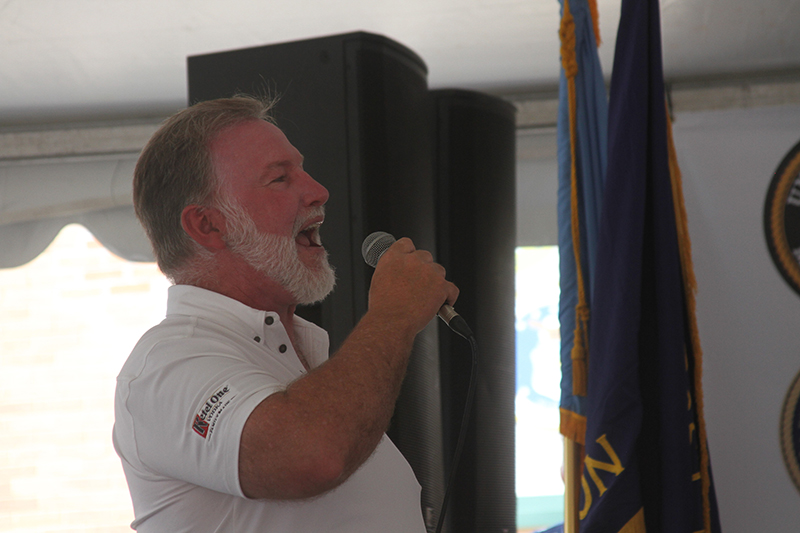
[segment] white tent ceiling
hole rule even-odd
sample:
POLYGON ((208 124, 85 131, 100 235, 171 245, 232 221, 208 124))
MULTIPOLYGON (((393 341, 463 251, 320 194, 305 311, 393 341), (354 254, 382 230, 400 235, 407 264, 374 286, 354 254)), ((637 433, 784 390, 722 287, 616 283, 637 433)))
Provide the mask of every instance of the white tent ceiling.
MULTIPOLYGON (((0 0, 0 129, 58 122, 161 116, 186 105, 186 56, 360 30, 385 35, 413 49, 427 62, 431 88, 455 87, 499 93, 526 92, 555 85, 559 66, 559 0, 341 0, 337 1, 309 0, 0 0)), ((800 0, 662 0, 662 20, 666 78, 677 79, 800 69, 800 0)), ((620 0, 598 0, 602 35, 601 59, 606 73, 610 73, 620 0)))

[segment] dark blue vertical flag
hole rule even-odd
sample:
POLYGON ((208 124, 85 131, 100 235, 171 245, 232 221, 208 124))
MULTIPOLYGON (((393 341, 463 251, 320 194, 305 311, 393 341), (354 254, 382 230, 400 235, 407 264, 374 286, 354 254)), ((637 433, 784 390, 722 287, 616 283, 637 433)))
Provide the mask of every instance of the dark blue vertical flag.
POLYGON ((589 379, 585 412, 587 420, 586 443, 580 506, 580 533, 717 533, 719 528, 702 414, 701 355, 694 317, 693 279, 678 171, 671 145, 663 78, 658 0, 623 0, 615 53, 609 105, 608 162, 594 276, 589 343, 589 379))
POLYGON ((585 429, 584 403, 586 394, 588 367, 588 327, 591 309, 591 294, 596 244, 607 158, 607 95, 598 54, 597 15, 594 0, 561 0, 562 14, 560 33, 562 66, 560 80, 558 126, 558 156, 559 168, 558 213, 561 291, 559 317, 561 328, 561 373, 560 432, 571 440, 583 444, 585 429))

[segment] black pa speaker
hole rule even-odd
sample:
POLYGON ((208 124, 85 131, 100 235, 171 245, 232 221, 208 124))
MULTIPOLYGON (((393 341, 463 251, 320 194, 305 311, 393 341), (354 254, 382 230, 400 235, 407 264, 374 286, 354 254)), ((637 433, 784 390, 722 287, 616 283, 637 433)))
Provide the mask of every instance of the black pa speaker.
MULTIPOLYGON (((450 532, 516 532, 515 462, 514 457, 515 413, 515 249, 516 245, 515 108, 506 101, 485 94, 460 90, 431 91, 435 120, 435 153, 437 184, 437 258, 447 269, 448 277, 462 289, 455 307, 475 333, 479 351, 477 387, 473 409, 448 515, 450 532)), ((471 366, 469 348, 462 339, 444 331, 440 333, 440 348, 445 454, 445 467, 449 466, 459 432, 471 366)))

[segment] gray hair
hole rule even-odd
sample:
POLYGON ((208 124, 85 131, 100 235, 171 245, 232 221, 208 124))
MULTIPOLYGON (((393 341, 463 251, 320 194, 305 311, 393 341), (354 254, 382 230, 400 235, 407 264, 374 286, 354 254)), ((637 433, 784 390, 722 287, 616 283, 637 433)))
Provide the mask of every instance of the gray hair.
MULTIPOLYGON (((261 99, 246 95, 198 103, 177 113, 165 121, 143 149, 134 171, 133 198, 135 211, 151 242, 156 260, 161 271, 172 281, 196 276, 190 261, 205 251, 184 232, 181 222, 182 212, 187 205, 212 205, 220 185, 214 173, 209 146, 222 130, 249 120, 263 120, 274 123, 272 113, 276 99, 261 99)), ((204 257, 197 257, 203 263, 204 257)))

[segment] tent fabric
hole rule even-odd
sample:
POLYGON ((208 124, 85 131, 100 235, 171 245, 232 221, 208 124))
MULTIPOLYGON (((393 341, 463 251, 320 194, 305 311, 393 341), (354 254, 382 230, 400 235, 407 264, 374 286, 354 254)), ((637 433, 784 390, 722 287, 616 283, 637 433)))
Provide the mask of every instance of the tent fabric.
POLYGON ((8 160, 0 163, 0 269, 20 266, 34 259, 49 245, 63 227, 72 223, 82 224, 94 234, 102 244, 115 254, 128 260, 150 262, 154 260, 149 242, 134 214, 132 204, 132 175, 138 153, 29 160, 8 160))

